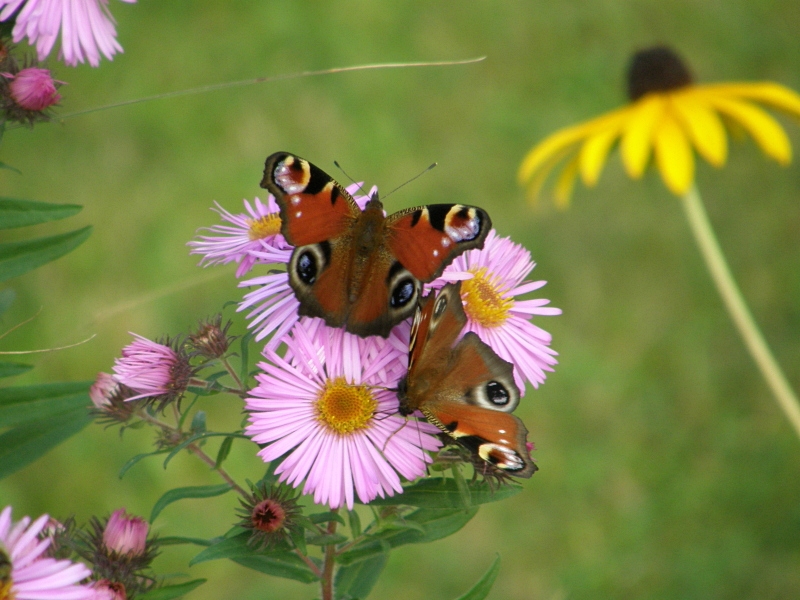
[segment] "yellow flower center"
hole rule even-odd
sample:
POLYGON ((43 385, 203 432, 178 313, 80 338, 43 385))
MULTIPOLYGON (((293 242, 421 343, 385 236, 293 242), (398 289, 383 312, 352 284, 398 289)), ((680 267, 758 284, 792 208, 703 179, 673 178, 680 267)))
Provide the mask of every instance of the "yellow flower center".
POLYGON ((12 592, 11 588, 12 586, 12 582, 9 575, 9 579, 4 579, 0 578, 0 600, 14 600, 15 596, 12 592))
POLYGON ((251 241, 265 238, 276 235, 281 232, 281 220, 278 213, 272 213, 255 220, 249 220, 249 230, 248 236, 251 241))
POLYGON ((470 319, 486 327, 494 327, 502 325, 508 317, 509 311, 513 305, 513 300, 504 298, 502 294, 505 290, 497 280, 487 273, 485 266, 479 269, 470 271, 475 276, 471 279, 463 280, 461 290, 462 298, 465 302, 465 311, 470 319))
POLYGON ((316 405, 319 420, 325 424, 332 431, 341 435, 349 434, 366 427, 374 414, 378 404, 367 386, 349 384, 341 377, 327 383, 319 395, 316 405))

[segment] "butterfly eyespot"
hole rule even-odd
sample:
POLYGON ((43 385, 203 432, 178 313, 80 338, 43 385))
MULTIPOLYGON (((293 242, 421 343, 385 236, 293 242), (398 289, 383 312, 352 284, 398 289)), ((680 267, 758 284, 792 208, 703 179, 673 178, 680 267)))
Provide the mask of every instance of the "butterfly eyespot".
POLYGON ((310 251, 304 251, 298 258, 296 264, 296 273, 299 279, 304 283, 311 286, 315 281, 319 270, 316 256, 310 251))
POLYGON ((505 406, 510 402, 511 396, 505 386, 496 381, 491 381, 486 384, 486 392, 488 400, 494 405, 499 406, 505 406))
POLYGON ((416 286, 414 280, 410 278, 404 278, 397 282, 393 288, 390 300, 390 305, 394 308, 402 308, 409 304, 416 295, 416 286))

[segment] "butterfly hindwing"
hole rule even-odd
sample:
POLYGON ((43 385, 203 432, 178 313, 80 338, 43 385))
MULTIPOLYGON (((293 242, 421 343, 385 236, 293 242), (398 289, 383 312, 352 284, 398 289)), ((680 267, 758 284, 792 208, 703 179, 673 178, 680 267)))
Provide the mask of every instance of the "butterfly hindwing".
POLYGON ((435 425, 483 461, 508 474, 519 477, 530 477, 537 469, 530 457, 527 441, 527 430, 520 419, 510 414, 519 403, 520 394, 513 377, 513 365, 502 359, 474 333, 468 332, 456 341, 466 322, 466 318, 461 301, 459 283, 446 285, 436 294, 431 293, 422 300, 412 327, 408 375, 399 383, 400 412, 406 416, 418 409, 435 425))

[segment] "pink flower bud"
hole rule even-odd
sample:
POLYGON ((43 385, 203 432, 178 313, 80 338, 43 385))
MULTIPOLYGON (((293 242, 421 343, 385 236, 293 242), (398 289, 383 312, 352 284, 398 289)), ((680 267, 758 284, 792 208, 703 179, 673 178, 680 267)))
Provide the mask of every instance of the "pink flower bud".
POLYGON ((119 384, 111 375, 100 371, 94 384, 89 388, 89 395, 95 407, 101 410, 106 409, 111 406, 111 398, 119 392, 119 384))
POLYGON ((127 600, 127 595, 126 590, 123 584, 119 582, 112 582, 106 579, 104 579, 94 583, 92 588, 95 592, 94 600, 127 600))
POLYGON ((135 556, 143 554, 145 550, 149 526, 145 520, 139 517, 128 515, 123 507, 113 513, 106 524, 103 534, 103 543, 108 550, 120 555, 131 555, 135 556))
POLYGON ((2 75, 11 80, 9 86, 9 92, 12 99, 20 108, 30 111, 42 111, 60 101, 61 97, 56 90, 55 83, 48 69, 31 67, 20 70, 16 75, 4 74, 2 75))

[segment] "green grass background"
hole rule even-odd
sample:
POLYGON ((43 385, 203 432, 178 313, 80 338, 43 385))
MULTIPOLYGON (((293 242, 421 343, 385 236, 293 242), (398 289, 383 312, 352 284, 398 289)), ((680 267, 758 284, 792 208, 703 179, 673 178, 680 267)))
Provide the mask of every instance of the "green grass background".
MULTIPOLYGON (((36 319, 0 341, 3 350, 55 347, 98 334, 85 346, 35 357, 36 369, 17 383, 91 379, 110 366, 132 331, 152 338, 184 331, 239 297, 231 266, 200 270, 184 246, 198 228, 218 221, 209 208, 214 199, 233 212, 258 193, 264 157, 277 150, 291 150, 330 170, 337 159, 352 176, 390 190, 436 160, 440 166, 389 199, 388 210, 430 202, 461 202, 486 207, 500 232, 528 246, 538 264, 533 275, 550 283, 540 292, 565 314, 536 321, 552 333, 560 363, 545 385, 528 393, 517 412, 530 428, 540 470, 512 500, 486 506, 466 528, 443 542, 395 550, 372 598, 451 599, 466 590, 500 552, 502 569, 491 599, 651 598, 656 599, 791 598, 800 596, 800 444, 757 373, 710 282, 678 204, 652 172, 641 183, 628 180, 614 154, 596 189, 577 188, 571 209, 561 213, 547 201, 531 208, 515 181, 516 168, 528 148, 553 131, 624 103, 624 70, 634 49, 667 42, 685 56, 699 81, 771 79, 800 90, 800 11, 795 0, 510 2, 257 2, 140 0, 136 5, 110 2, 125 53, 95 69, 49 62, 65 85, 61 114, 154 94, 225 81, 371 62, 459 59, 486 55, 486 61, 470 66, 365 72, 294 80, 149 102, 6 133, 0 158, 23 172, 0 171, 3 196, 85 205, 82 214, 66 222, 38 226, 21 234, 50 234, 93 223, 95 230, 88 242, 63 259, 5 284, 21 296, 2 324, 3 330, 43 309, 36 319)), ((800 389, 800 167, 779 168, 747 141, 734 144, 724 170, 698 165, 697 180, 723 248, 760 325, 794 386, 800 389)), ((120 506, 147 516, 156 498, 174 486, 218 483, 213 473, 190 457, 180 457, 164 472, 158 460, 139 464, 120 482, 116 473, 129 457, 150 447, 148 431, 117 432, 93 425, 40 460, 0 483, 0 499, 21 514, 105 514, 120 506)), ((224 561, 186 567, 193 549, 170 547, 158 561, 159 572, 211 578, 190 598, 316 598, 317 588, 266 577, 224 561)), ((231 524, 235 498, 231 495, 206 501, 185 501, 168 507, 153 526, 162 535, 215 536, 231 524)), ((239 478, 260 476, 262 468, 248 444, 236 443, 230 469, 239 478)), ((211 424, 234 428, 241 418, 237 401, 207 402, 211 424)), ((795 149, 800 148, 798 122, 783 119, 795 149)))

